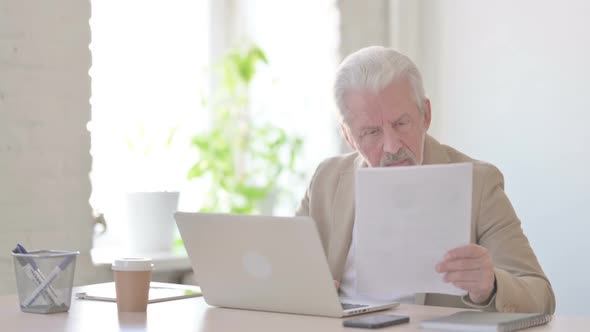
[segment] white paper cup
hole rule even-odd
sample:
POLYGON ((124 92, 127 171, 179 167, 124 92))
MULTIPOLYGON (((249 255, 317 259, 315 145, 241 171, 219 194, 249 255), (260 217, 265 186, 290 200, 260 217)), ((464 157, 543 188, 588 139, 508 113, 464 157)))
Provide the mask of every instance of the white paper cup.
POLYGON ((149 258, 122 258, 114 261, 112 265, 114 276, 116 291, 117 307, 119 312, 145 312, 147 309, 151 276, 153 268, 152 260, 149 258))

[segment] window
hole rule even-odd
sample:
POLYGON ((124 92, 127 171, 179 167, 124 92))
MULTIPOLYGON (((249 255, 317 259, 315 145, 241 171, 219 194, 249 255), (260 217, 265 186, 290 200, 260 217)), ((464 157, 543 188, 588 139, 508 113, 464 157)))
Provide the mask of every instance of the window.
POLYGON ((125 236, 124 193, 130 191, 182 190, 190 162, 190 138, 193 133, 207 124, 207 114, 201 104, 201 96, 206 92, 208 80, 205 71, 208 64, 209 44, 208 1, 116 0, 92 0, 92 16, 91 20, 92 40, 90 47, 92 52, 92 66, 90 72, 92 80, 92 120, 89 124, 92 140, 91 152, 93 159, 91 178, 93 189, 90 203, 96 211, 105 212, 110 233, 107 240, 101 236, 99 241, 117 242, 125 236), (172 131, 174 135, 169 148, 165 146, 172 131))
POLYGON ((278 205, 273 214, 292 215, 315 167, 322 159, 338 153, 339 139, 331 88, 333 75, 338 61, 338 18, 335 0, 290 2, 242 0, 226 0, 222 2, 196 1, 131 0, 126 1, 98 0, 92 2, 92 44, 93 65, 90 72, 92 79, 92 119, 91 124, 93 166, 91 176, 93 188, 91 203, 94 209, 105 214, 110 233, 95 240, 95 247, 120 243, 125 236, 124 193, 130 191, 181 190, 179 210, 198 210, 200 198, 206 191, 185 179, 196 155, 190 146, 190 138, 199 131, 207 128, 209 117, 200 97, 208 95, 209 68, 220 59, 209 59, 210 54, 219 55, 244 42, 254 43, 264 50, 269 60, 269 66, 261 67, 251 90, 252 107, 265 111, 259 121, 268 121, 304 139, 304 149, 300 158, 300 167, 305 176, 299 183, 282 183, 290 188, 295 196, 278 205), (164 147, 171 133, 175 133, 169 148, 164 147))

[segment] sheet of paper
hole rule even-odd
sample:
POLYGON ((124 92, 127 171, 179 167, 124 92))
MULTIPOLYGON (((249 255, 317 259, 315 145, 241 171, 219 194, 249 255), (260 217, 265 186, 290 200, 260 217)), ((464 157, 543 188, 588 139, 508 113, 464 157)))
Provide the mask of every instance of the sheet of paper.
MULTIPOLYGON (((150 285, 148 303, 154 303, 174 300, 201 296, 202 294, 199 286, 167 284, 157 283, 152 282, 150 285)), ((75 293, 75 297, 78 299, 102 301, 112 302, 116 302, 116 291, 114 282, 109 282, 105 283, 95 284, 84 287, 84 292, 75 293)))
POLYGON ((470 240, 471 220, 472 182, 473 165, 470 163, 380 168, 363 168, 356 172, 355 221, 353 237, 355 249, 355 264, 357 280, 357 292, 360 296, 377 299, 389 300, 416 293, 441 293, 457 295, 464 295, 464 291, 442 281, 442 275, 435 271, 435 265, 442 260, 445 253, 450 249, 468 244, 470 240))

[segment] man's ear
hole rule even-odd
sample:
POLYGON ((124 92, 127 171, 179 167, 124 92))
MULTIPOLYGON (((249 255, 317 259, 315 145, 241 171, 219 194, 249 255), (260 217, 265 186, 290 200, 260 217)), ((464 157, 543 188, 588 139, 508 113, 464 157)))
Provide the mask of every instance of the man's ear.
POLYGON ((344 123, 340 123, 340 128, 345 139, 348 144, 353 150, 357 150, 354 142, 348 129, 344 123))
POLYGON ((431 122, 431 103, 429 99, 427 98, 425 98, 424 103, 424 108, 423 112, 424 122, 425 129, 428 130, 430 126, 431 122))

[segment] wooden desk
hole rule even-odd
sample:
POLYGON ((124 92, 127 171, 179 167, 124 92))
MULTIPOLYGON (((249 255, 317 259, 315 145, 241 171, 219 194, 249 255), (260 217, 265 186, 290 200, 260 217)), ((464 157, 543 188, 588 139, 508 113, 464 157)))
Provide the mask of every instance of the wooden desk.
MULTIPOLYGON (((273 331, 320 331, 324 332, 335 331, 353 332, 368 330, 346 328, 342 327, 342 319, 240 310, 211 307, 206 304, 202 297, 150 304, 147 313, 118 313, 115 303, 72 299, 72 304, 69 313, 51 314, 47 315, 24 313, 20 311, 16 294, 14 295, 0 296, 0 331, 29 331, 33 332, 64 331, 80 332, 91 331, 163 331, 167 332, 192 331, 254 331, 258 332, 273 331)), ((461 309, 410 305, 402 305, 386 312, 392 314, 410 315, 411 323, 380 329, 380 331, 427 331, 418 328, 417 323, 422 320, 453 313, 461 309)), ((562 317, 556 316, 549 325, 533 328, 525 331, 590 331, 590 317, 562 317)), ((83 291, 84 287, 77 287, 74 292, 83 291)))

